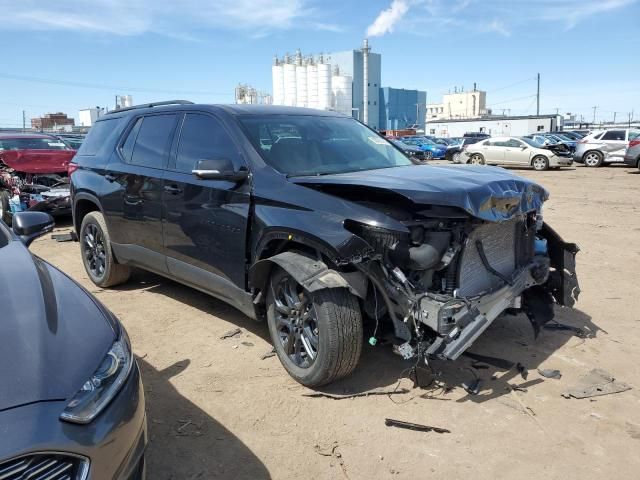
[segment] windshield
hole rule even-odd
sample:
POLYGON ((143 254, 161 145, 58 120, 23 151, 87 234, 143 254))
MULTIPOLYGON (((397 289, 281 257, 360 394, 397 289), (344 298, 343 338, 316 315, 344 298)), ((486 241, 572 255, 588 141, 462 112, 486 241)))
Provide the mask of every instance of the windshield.
POLYGON ((558 138, 563 141, 573 141, 573 139, 566 135, 562 134, 555 134, 554 136, 558 138))
POLYGON ((12 139, 0 139, 0 150, 23 150, 27 149, 36 150, 63 150, 67 149, 65 143, 58 139, 54 138, 14 138, 12 139))
POLYGON ((246 130, 250 140, 265 162, 280 172, 289 176, 320 175, 413 165, 408 158, 388 141, 352 118, 296 115, 267 115, 263 116, 240 116, 239 120, 246 130))
POLYGON ((521 140, 526 143, 530 146, 537 148, 539 148, 543 146, 542 144, 530 138, 524 137, 520 137, 520 141, 521 140))

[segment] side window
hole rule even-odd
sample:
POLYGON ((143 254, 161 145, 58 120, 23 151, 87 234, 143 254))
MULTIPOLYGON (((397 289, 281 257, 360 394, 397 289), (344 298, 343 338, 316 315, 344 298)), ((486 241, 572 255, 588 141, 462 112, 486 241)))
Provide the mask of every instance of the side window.
POLYGON ((638 140, 640 137, 640 131, 629 131, 629 141, 638 140))
POLYGON ((613 140, 624 141, 625 139, 625 131, 623 130, 610 130, 605 132, 602 138, 602 140, 613 140))
POLYGON ((182 172, 191 173, 197 161, 212 159, 228 159, 237 165, 237 150, 234 143, 218 119, 208 115, 188 113, 185 117, 184 123, 181 131, 177 154, 175 170, 182 172))
POLYGON ((125 141, 120 150, 123 157, 127 163, 130 163, 134 148, 136 139, 138 135, 143 118, 138 118, 135 123, 133 127, 129 132, 125 141))
POLYGON ((135 142, 131 156, 130 163, 141 166, 155 168, 163 168, 166 160, 172 139, 172 135, 177 119, 177 114, 167 114, 165 115, 154 115, 143 117, 136 136, 135 142))
POLYGON ((115 118, 98 121, 92 126, 86 138, 80 147, 78 155, 95 156, 102 147, 111 139, 115 140, 112 135, 119 134, 121 130, 117 128, 120 123, 121 118, 115 118))
POLYGON ((523 144, 519 141, 515 139, 509 139, 506 146, 514 148, 519 148, 523 146, 523 144))

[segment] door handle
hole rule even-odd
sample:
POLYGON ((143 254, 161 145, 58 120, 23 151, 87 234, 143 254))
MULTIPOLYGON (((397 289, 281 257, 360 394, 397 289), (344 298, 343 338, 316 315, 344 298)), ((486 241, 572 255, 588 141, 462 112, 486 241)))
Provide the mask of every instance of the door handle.
POLYGON ((117 177, 111 174, 107 174, 103 177, 108 181, 111 182, 111 183, 116 181, 117 179, 117 177))
POLYGON ((181 189, 176 185, 168 185, 164 186, 164 188, 165 191, 170 194, 175 195, 182 193, 182 189, 181 189))

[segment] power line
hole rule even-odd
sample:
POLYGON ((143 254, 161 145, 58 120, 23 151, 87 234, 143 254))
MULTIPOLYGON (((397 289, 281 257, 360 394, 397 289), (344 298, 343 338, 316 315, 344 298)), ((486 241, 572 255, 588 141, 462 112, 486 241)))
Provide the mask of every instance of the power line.
POLYGON ((86 88, 112 91, 117 90, 134 92, 167 94, 190 95, 223 96, 231 96, 227 93, 222 93, 202 91, 174 90, 154 89, 142 88, 118 85, 104 85, 89 83, 50 79, 35 77, 9 74, 5 73, 0 73, 0 78, 47 84, 53 85, 66 86, 81 88, 86 88))
POLYGON ((527 96, 510 99, 499 102, 498 102, 493 103, 487 106, 492 107, 494 107, 493 106, 516 101, 527 99, 538 96, 535 94, 531 95, 527 95, 527 96))
POLYGON ((503 90, 511 88, 531 81, 535 79, 535 77, 531 78, 531 77, 524 80, 521 80, 512 84, 506 86, 500 87, 496 89, 488 90, 487 93, 492 93, 503 90))

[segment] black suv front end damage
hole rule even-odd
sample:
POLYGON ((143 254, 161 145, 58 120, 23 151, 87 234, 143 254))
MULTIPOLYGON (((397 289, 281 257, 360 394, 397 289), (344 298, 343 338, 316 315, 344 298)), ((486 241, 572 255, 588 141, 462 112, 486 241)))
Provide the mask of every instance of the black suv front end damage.
MULTIPOLYGON (((457 170, 452 177, 440 179, 437 195, 430 195, 430 187, 414 177, 405 185, 385 192, 345 175, 332 178, 306 179, 297 182, 382 213, 393 219, 395 228, 362 219, 344 221, 344 227, 367 246, 355 255, 350 241, 343 245, 340 257, 335 260, 338 270, 360 272, 369 284, 362 297, 364 311, 373 319, 391 318, 396 338, 402 342, 395 347, 397 353, 408 359, 420 355, 455 360, 505 311, 526 313, 536 331, 554 316, 554 304, 572 307, 580 292, 575 271, 575 256, 579 249, 575 244, 566 243, 541 218, 542 205, 549 195, 541 186, 498 169, 484 168, 483 174, 493 174, 493 181, 482 180, 470 185, 462 185, 457 170), (412 190, 411 182, 421 183, 421 190, 412 190)), ((350 290, 363 292, 361 283, 350 290)), ((344 285, 349 284, 348 274, 343 273, 344 285)), ((448 167, 431 167, 432 172, 448 167)))

